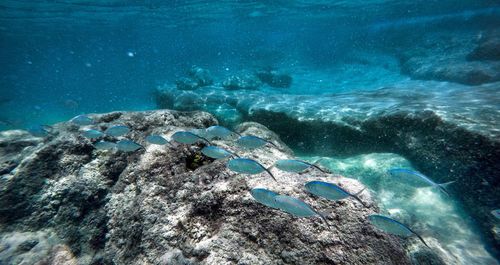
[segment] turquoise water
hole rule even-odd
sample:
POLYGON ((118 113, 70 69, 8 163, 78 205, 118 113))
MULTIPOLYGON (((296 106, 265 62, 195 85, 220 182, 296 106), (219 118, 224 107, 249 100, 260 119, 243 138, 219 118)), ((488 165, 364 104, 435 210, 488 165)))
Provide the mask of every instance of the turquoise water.
MULTIPOLYGON (((0 130, 23 129, 42 124, 48 125, 67 120, 79 114, 170 108, 181 110, 205 110, 217 116, 222 124, 233 127, 244 121, 258 121, 276 131, 282 140, 309 162, 323 157, 321 164, 333 171, 359 180, 369 188, 383 212, 413 226, 426 240, 446 264, 498 264, 498 221, 485 210, 478 213, 470 210, 469 197, 463 198, 456 191, 449 199, 433 188, 411 189, 390 179, 386 172, 394 166, 423 170, 437 181, 453 179, 455 162, 440 161, 441 167, 426 164, 405 150, 420 145, 419 133, 406 137, 406 148, 387 147, 373 139, 365 147, 346 136, 352 128, 367 131, 359 120, 400 110, 432 110, 445 121, 482 135, 498 144, 500 126, 500 66, 498 54, 486 53, 486 58, 475 59, 470 55, 478 45, 490 41, 500 49, 500 6, 497 1, 190 1, 30 1, 4 0, 0 6, 0 130), (269 68, 293 79, 285 88, 264 83, 256 88, 228 90, 224 84, 228 77, 249 75, 260 83, 254 72, 269 68), (188 91, 179 90, 177 83, 194 65, 209 71, 214 83, 188 91), (294 121, 258 115, 259 111, 277 112, 294 121), (310 141, 305 141, 294 122, 306 127, 310 141), (321 123, 332 121, 345 125, 332 129, 321 123), (341 138, 342 146, 330 148, 333 138, 341 138)), ((492 210, 498 206, 500 170, 496 167, 485 168, 478 165, 474 170, 492 176, 484 185, 494 191, 477 206, 492 210)), ((489 157, 483 156, 469 163, 492 161, 499 158, 496 152, 489 157)), ((469 156, 466 143, 455 152, 469 156)), ((433 152, 418 153, 433 160, 433 152)), ((471 176, 471 171, 463 171, 460 176, 471 176)), ((478 146, 487 140, 480 138, 478 146)))

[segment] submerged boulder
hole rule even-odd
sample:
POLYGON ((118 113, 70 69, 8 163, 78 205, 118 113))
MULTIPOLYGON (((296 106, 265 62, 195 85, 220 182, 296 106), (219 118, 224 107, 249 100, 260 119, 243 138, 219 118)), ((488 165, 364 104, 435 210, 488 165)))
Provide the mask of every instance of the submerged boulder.
POLYGON ((188 72, 189 77, 196 81, 197 83, 200 87, 204 86, 208 86, 213 84, 213 78, 209 70, 196 66, 192 66, 190 70, 188 72))
POLYGON ((426 80, 450 81, 463 84, 472 85, 477 85, 494 82, 500 80, 500 63, 470 62, 463 60, 450 60, 446 58, 430 61, 429 58, 414 57, 404 62, 402 66, 403 72, 409 74, 412 78, 426 80))
POLYGON ((292 82, 292 78, 290 75, 281 73, 275 70, 260 70, 256 72, 256 75, 262 82, 267 84, 272 87, 279 88, 288 88, 290 87, 292 82))
POLYGON ((182 90, 194 90, 201 86, 199 84, 196 80, 195 80, 191 78, 183 77, 176 80, 176 85, 177 89, 182 90))
POLYGON ((188 77, 182 77, 176 80, 176 85, 177 89, 182 90, 194 90, 201 87, 208 86, 213 84, 213 79, 209 71, 200 67, 196 66, 192 66, 190 70, 187 73, 188 77))
POLYGON ((485 37, 481 39, 479 43, 467 56, 467 60, 474 61, 472 60, 487 61, 500 61, 500 32, 495 33, 489 34, 485 37))
POLYGON ((247 89, 254 90, 258 88, 263 84, 261 82, 254 74, 246 72, 244 72, 237 75, 232 75, 227 78, 222 82, 222 86, 227 89, 230 90, 247 89))
MULTIPOLYGON (((124 124, 132 130, 126 137, 146 147, 135 152, 103 151, 95 149, 92 141, 81 136, 79 127, 68 122, 54 125, 55 134, 42 141, 33 141, 30 134, 9 131, 0 135, 0 141, 15 135, 14 146, 0 145, 0 152, 16 160, 16 166, 0 178, 0 264, 22 261, 30 263, 35 259, 46 264, 335 264, 409 264, 409 260, 398 238, 381 232, 369 224, 366 217, 377 210, 367 192, 360 196, 370 206, 366 208, 351 200, 332 202, 319 199, 303 192, 303 182, 314 179, 335 182, 349 190, 359 190, 364 187, 356 180, 334 177, 313 170, 299 175, 270 169, 279 182, 264 174, 245 176, 228 170, 225 160, 208 159, 201 154, 202 143, 189 146, 175 143, 173 147, 147 144, 144 139, 147 135, 156 134, 170 138, 175 131, 208 127, 217 123, 214 117, 204 112, 184 112, 160 110, 143 112, 119 112, 89 115, 96 123, 90 127, 101 130, 115 124, 124 124), (257 203, 248 192, 255 187, 265 187, 280 193, 302 198, 318 211, 330 210, 329 227, 318 218, 298 218, 257 203)), ((263 126, 253 123, 242 125, 238 130, 243 134, 257 133, 278 144, 279 148, 267 147, 250 152, 238 149, 232 141, 213 141, 219 146, 258 161, 268 168, 277 160, 291 157, 289 150, 276 135, 263 126)))

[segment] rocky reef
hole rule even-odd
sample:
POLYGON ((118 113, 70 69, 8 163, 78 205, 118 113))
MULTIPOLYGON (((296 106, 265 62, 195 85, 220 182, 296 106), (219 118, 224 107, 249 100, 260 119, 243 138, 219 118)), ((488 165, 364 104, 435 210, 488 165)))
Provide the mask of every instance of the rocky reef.
MULTIPOLYGON (((346 157, 360 154, 389 152, 398 154, 408 159, 413 166, 439 183, 450 181, 457 181, 450 188, 453 196, 462 202, 468 212, 479 224, 483 234, 493 246, 491 250, 494 254, 500 245, 495 230, 496 222, 489 212, 500 205, 500 183, 498 178, 500 155, 500 112, 498 91, 499 83, 494 83, 477 86, 467 86, 458 84, 429 81, 408 81, 373 91, 347 93, 343 94, 307 95, 274 94, 256 91, 249 92, 228 91, 215 87, 201 91, 198 95, 199 103, 191 109, 208 110, 212 105, 223 104, 230 105, 246 121, 253 121, 261 123, 280 135, 281 139, 293 149, 301 153, 337 157, 346 157), (214 94, 219 95, 216 102, 212 99, 214 94)), ((159 107, 172 107, 163 103, 169 98, 175 98, 177 91, 160 89, 157 101, 159 107)))
MULTIPOLYGON (((5 131, 0 133, 0 162, 2 175, 0 181, 0 264, 303 264, 410 264, 400 239, 383 233, 369 224, 366 217, 378 210, 367 191, 359 196, 371 206, 367 208, 352 200, 331 202, 310 196, 303 191, 303 182, 313 179, 333 181, 351 191, 359 191, 364 187, 355 180, 313 171, 302 174, 284 173, 272 168, 278 182, 265 175, 243 176, 227 170, 224 160, 211 160, 200 153, 201 144, 189 146, 178 144, 171 146, 148 145, 143 138, 150 134, 160 134, 169 138, 176 130, 199 129, 219 123, 213 116, 205 112, 185 112, 159 110, 147 112, 118 112, 90 115, 96 122, 91 127, 103 130, 114 124, 125 124, 132 129, 126 137, 142 144, 146 147, 132 153, 96 150, 90 140, 81 136, 79 127, 71 123, 56 124, 48 138, 36 138, 23 131, 5 131), (255 187, 266 187, 280 193, 299 197, 321 212, 329 212, 330 229, 318 218, 297 218, 259 204, 250 195, 249 190, 255 187)), ((248 152, 236 149, 232 141, 213 141, 218 145, 258 161, 269 167, 276 159, 292 157, 291 151, 276 135, 260 124, 246 123, 239 126, 239 132, 257 134, 277 144, 279 148, 269 148, 248 152)))
POLYGON ((478 85, 500 81, 500 64, 499 60, 500 40, 500 32, 487 32, 476 38, 466 35, 462 36, 458 36, 447 34, 437 34, 437 36, 426 36, 425 39, 421 40, 418 47, 413 47, 413 45, 407 44, 406 49, 396 52, 400 60, 402 72, 415 79, 429 80, 448 81, 469 85, 478 85), (408 50, 408 46, 413 48, 408 50))

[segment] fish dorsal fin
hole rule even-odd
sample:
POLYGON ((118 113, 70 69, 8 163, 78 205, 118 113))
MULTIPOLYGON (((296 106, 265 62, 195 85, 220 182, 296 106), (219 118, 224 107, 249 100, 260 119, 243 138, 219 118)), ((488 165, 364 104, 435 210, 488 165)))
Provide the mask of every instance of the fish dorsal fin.
POLYGON ((454 179, 453 181, 451 181, 439 184, 438 185, 444 188, 445 188, 450 185, 456 182, 454 179))

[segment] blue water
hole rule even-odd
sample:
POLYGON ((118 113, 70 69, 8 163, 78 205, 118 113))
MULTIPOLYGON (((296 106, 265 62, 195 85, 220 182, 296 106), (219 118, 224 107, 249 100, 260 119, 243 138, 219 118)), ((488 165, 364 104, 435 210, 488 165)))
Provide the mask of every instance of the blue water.
POLYGON ((22 128, 35 124, 45 124, 65 120, 79 113, 150 109, 155 108, 151 93, 160 84, 173 81, 193 64, 208 68, 215 76, 220 77, 257 65, 278 67, 292 73, 296 81, 288 93, 308 94, 378 88, 409 78, 400 74, 397 59, 388 54, 381 56, 378 51, 386 49, 388 45, 397 45, 398 27, 405 33, 414 29, 420 32, 453 27, 457 31, 477 31, 497 27, 500 10, 494 1, 386 1, 332 1, 255 1, 239 2, 170 1, 166 3, 159 1, 67 1, 47 2, 3 0, 0 15, 0 59, 2 63, 0 70, 0 111, 1 129, 22 128), (364 58, 357 63, 353 58, 364 58))
MULTIPOLYGON (((416 80, 402 70, 400 53, 419 49, 435 49, 439 56, 445 53, 469 49, 474 41, 488 32, 500 30, 500 4, 496 1, 297 1, 161 1, 157 0, 135 1, 35 1, 5 0, 0 3, 0 130, 27 128, 34 125, 57 123, 83 113, 99 113, 120 110, 148 110, 157 108, 154 95, 158 87, 175 86, 175 81, 194 65, 208 69, 217 83, 240 71, 266 67, 273 67, 292 76, 294 81, 289 89, 280 89, 264 86, 259 90, 276 95, 283 94, 317 96, 375 90, 388 87, 426 86, 428 81, 416 80), (443 38, 449 38, 450 42, 461 43, 461 39, 468 40, 450 50, 435 48, 443 38)), ((416 212, 415 218, 421 221, 422 229, 431 229, 439 226, 439 220, 451 215, 458 225, 454 228, 457 236, 453 237, 438 229, 440 235, 423 235, 438 240, 442 258, 450 264, 497 264, 477 228, 462 207, 455 202, 444 200, 433 191, 420 191, 427 201, 405 200, 394 196, 395 189, 378 186, 384 182, 372 180, 383 178, 385 170, 395 165, 412 167, 410 162, 390 154, 365 154, 369 157, 327 158, 331 170, 354 175, 372 169, 371 179, 359 179, 378 194, 381 207, 384 211, 403 216, 409 211, 416 212), (470 249, 466 254, 459 254, 462 249, 470 249), (429 215, 429 211, 442 214, 429 215)), ((456 86, 453 82, 442 82, 439 87, 456 86)), ((308 154, 305 159, 317 158, 314 154, 308 154)))

